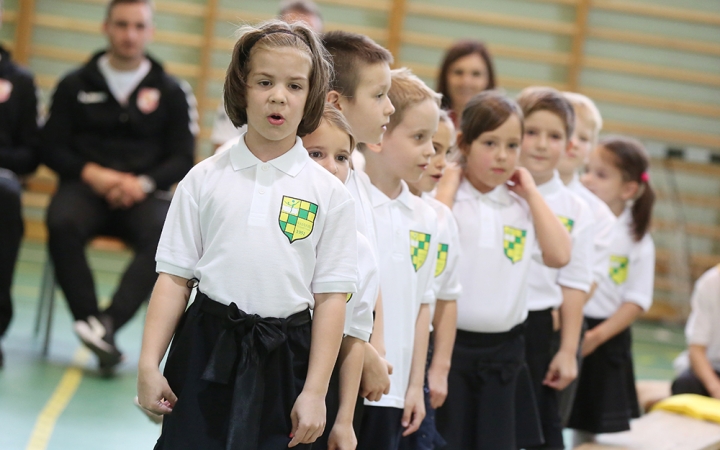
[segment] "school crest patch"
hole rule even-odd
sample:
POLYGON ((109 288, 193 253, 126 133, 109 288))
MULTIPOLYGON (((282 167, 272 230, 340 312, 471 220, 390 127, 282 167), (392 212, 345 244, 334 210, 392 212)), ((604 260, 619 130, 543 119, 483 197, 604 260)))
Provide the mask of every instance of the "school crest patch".
POLYGON ((447 262, 449 245, 441 243, 438 246, 437 262, 436 263, 435 277, 440 276, 444 271, 446 267, 447 262))
POLYGON ((504 252, 507 258, 514 264, 522 260, 527 231, 509 226, 504 226, 504 252))
POLYGON ((0 79, 0 103, 4 103, 9 99, 13 89, 12 83, 8 80, 4 79, 0 79))
POLYGON ((307 201, 286 196, 283 196, 279 219, 280 228, 289 240, 290 243, 306 238, 312 233, 316 216, 318 209, 318 205, 307 201))
POLYGON ((410 251, 412 264, 416 272, 419 270, 426 260, 428 255, 431 236, 430 234, 423 233, 410 230, 410 251))
POLYGON ((157 109, 160 100, 161 94, 159 90, 155 88, 143 88, 138 92, 137 99, 137 106, 140 111, 144 114, 149 114, 153 112, 157 109))
POLYGON ((563 216, 557 216, 558 218, 570 234, 572 232, 574 225, 574 220, 563 216))
POLYGON ((628 257, 617 255, 610 255, 610 264, 609 273, 610 277, 616 285, 620 285, 624 283, 627 278, 628 266, 629 261, 628 257))
POLYGON ((346 303, 350 303, 349 302, 352 298, 353 294, 351 293, 347 293, 346 303))

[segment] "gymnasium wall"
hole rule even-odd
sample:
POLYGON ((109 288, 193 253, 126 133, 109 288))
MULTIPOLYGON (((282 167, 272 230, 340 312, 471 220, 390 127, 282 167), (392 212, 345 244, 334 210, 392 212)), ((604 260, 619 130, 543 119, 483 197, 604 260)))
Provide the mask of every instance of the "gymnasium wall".
MULTIPOLYGON (((652 181, 659 189, 654 236, 659 247, 656 299, 683 310, 690 282, 709 266, 720 262, 720 180, 720 160, 720 3, 713 0, 445 0, 319 0, 327 29, 343 29, 367 34, 394 52, 398 65, 408 65, 434 88, 437 69, 444 50, 456 39, 471 37, 488 42, 495 61, 500 86, 513 94, 528 85, 541 84, 584 93, 596 100, 605 120, 605 132, 635 135, 645 142, 653 157, 652 181)), ((165 62, 169 71, 188 81, 195 90, 200 108, 202 130, 197 157, 206 157, 210 151, 209 137, 237 24, 271 18, 277 10, 278 1, 220 0, 156 0, 156 37, 150 52, 165 62)), ((58 78, 105 45, 100 31, 106 0, 6 0, 0 39, 35 73, 46 103, 58 78)))

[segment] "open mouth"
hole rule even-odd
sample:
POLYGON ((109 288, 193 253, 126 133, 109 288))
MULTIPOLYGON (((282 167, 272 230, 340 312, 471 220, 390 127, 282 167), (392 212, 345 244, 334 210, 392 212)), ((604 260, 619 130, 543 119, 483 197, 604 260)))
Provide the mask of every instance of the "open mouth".
POLYGON ((439 182, 443 175, 441 174, 434 174, 436 175, 431 175, 431 178, 435 180, 437 182, 439 182))
POLYGON ((502 174, 506 172, 506 170, 501 168, 493 168, 491 169, 494 174, 502 174))
POLYGON ((282 115, 278 114, 272 114, 267 117, 267 118, 270 123, 277 126, 282 125, 285 121, 285 120, 282 115))

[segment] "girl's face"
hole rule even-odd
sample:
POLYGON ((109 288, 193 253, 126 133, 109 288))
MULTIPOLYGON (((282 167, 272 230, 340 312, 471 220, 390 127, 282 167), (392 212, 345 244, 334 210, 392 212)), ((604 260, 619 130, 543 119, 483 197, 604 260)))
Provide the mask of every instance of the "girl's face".
POLYGON ((466 158, 466 164, 465 173, 468 180, 480 193, 486 193, 498 186, 507 182, 515 171, 522 140, 522 130, 519 118, 512 113, 505 122, 494 130, 482 133, 473 141, 469 147, 462 150, 466 158))
POLYGON ((287 149, 293 146, 298 127, 303 117, 305 105, 310 87, 309 81, 311 66, 311 61, 307 55, 291 47, 279 47, 270 49, 260 48, 251 51, 250 68, 247 77, 247 97, 248 139, 258 146, 275 143, 287 149))
POLYGON ((558 165, 558 170, 561 175, 572 175, 585 163, 592 148, 595 132, 592 122, 583 113, 585 108, 576 108, 576 117, 574 130, 571 139, 571 146, 569 151, 563 154, 558 165))
POLYGON ((626 202, 634 197, 638 189, 638 182, 624 181, 621 170, 616 166, 613 154, 602 146, 598 146, 590 154, 585 173, 581 177, 581 181, 585 187, 608 205, 612 211, 618 214, 624 209, 626 202))
POLYGON ((489 75, 487 66, 481 56, 476 53, 472 53, 457 60, 451 64, 447 73, 447 79, 448 93, 454 109, 457 111, 461 111, 469 100, 475 95, 481 92, 487 88, 489 81, 489 75))
POLYGON ((454 135, 454 127, 451 127, 445 120, 440 120, 437 130, 432 138, 432 144, 436 153, 430 159, 430 163, 425 171, 422 175, 419 181, 407 183, 414 189, 419 192, 430 192, 435 189, 442 176, 447 165, 447 156, 451 150, 451 147, 454 135))
POLYGON ((350 158, 352 149, 350 147, 350 138, 345 132, 329 124, 326 120, 322 120, 318 128, 312 133, 302 138, 304 146, 307 150, 310 157, 334 175, 344 183, 347 179, 350 168, 350 158))
POLYGON ((522 144, 522 154, 520 158, 520 164, 528 170, 534 178, 537 184, 542 184, 552 179, 554 172, 562 155, 568 149, 568 141, 564 124, 561 118, 554 113, 547 110, 538 110, 525 117, 524 126, 524 136, 522 144))

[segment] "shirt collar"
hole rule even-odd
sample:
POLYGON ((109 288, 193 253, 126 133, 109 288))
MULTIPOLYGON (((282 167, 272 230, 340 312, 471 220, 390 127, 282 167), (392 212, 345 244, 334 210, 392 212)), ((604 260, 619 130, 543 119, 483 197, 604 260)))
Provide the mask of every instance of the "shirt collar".
POLYGON ((479 191, 466 179, 464 179, 459 188, 456 198, 457 201, 465 200, 480 199, 484 198, 495 203, 506 206, 511 204, 513 202, 513 198, 506 184, 499 185, 491 191, 485 194, 483 194, 479 191))
POLYGON ((409 209, 412 209, 412 198, 413 194, 409 191, 407 184, 401 180, 401 191, 396 199, 391 199, 376 187, 372 184, 370 194, 373 207, 377 207, 395 200, 399 201, 402 204, 409 209))
MULTIPOLYGON (((302 169, 309 159, 308 153, 304 147, 301 138, 297 137, 293 147, 282 155, 267 162, 277 169, 294 178, 302 169)), ((233 169, 237 171, 252 167, 263 163, 250 151, 245 142, 245 134, 240 136, 238 143, 229 149, 231 162, 233 169)))
POLYGON ((554 171, 553 177, 548 181, 537 187, 541 195, 544 197, 551 195, 561 190, 564 185, 563 184, 560 178, 558 171, 554 171))

